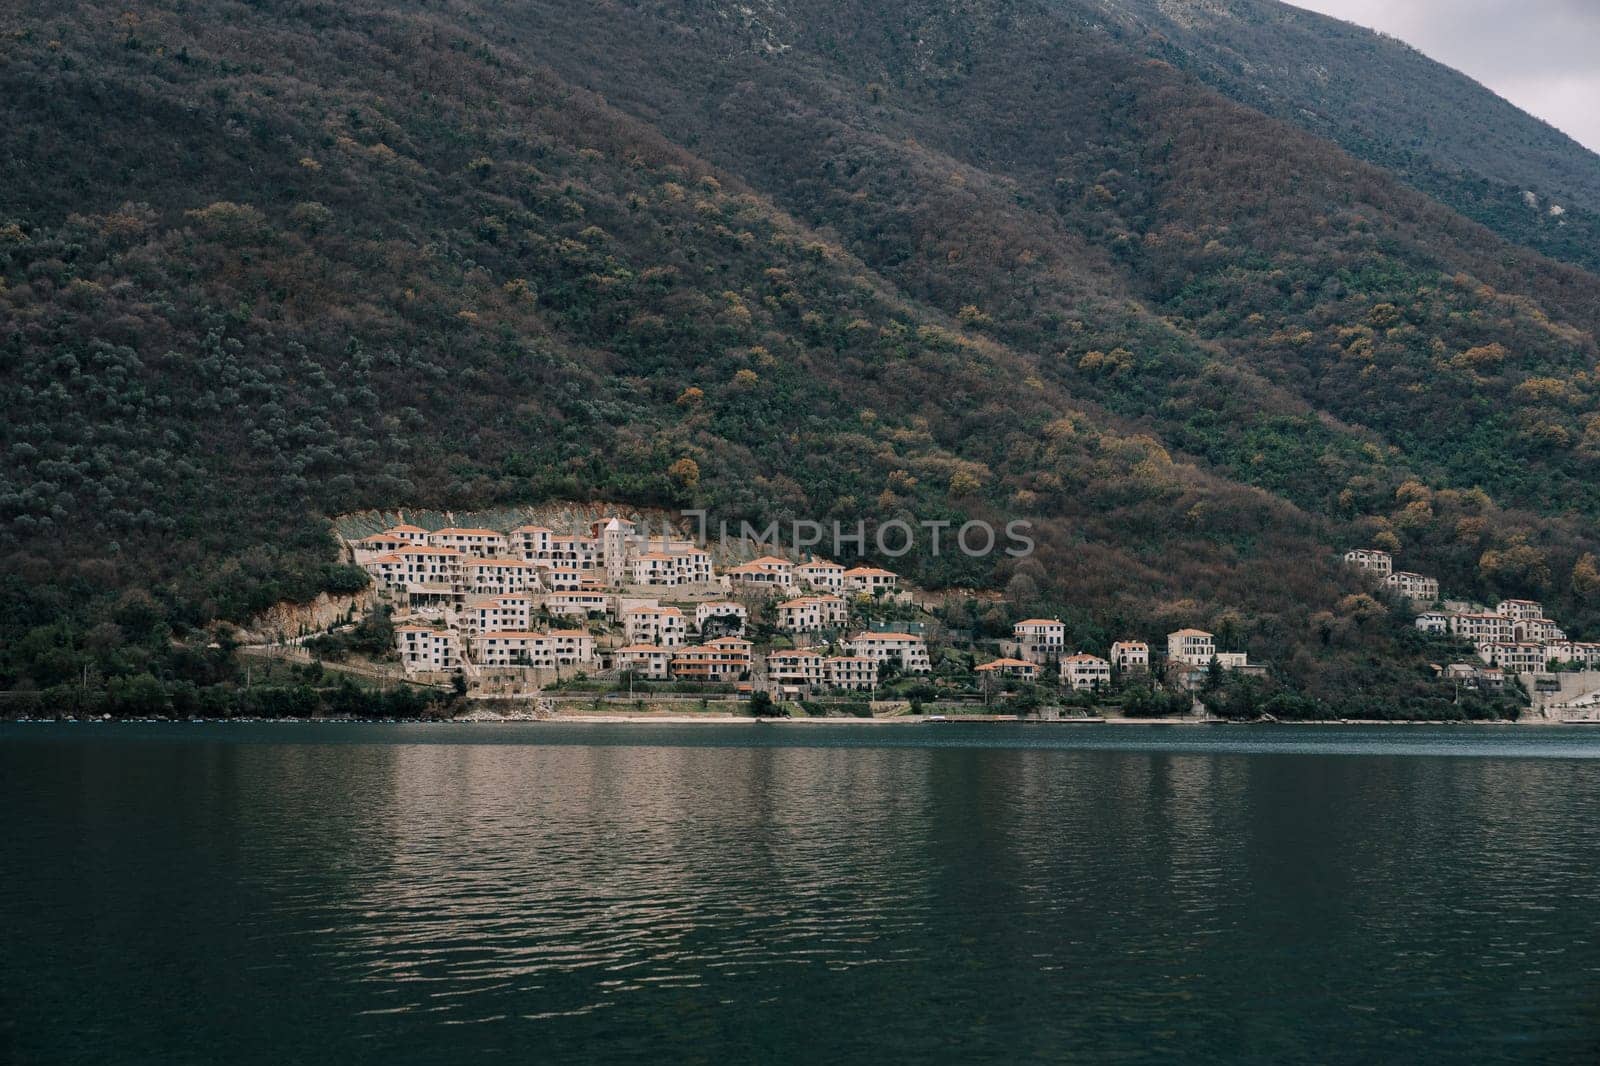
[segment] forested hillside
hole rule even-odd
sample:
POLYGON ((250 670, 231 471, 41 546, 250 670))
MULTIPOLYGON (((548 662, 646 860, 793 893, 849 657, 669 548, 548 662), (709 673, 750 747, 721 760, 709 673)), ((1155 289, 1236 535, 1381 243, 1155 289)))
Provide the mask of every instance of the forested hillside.
POLYGON ((902 3, 350 3, 23 5, 0 17, 0 337, 5 684, 23 687, 145 671, 202 684, 226 680, 227 664, 202 652, 206 624, 360 580, 333 558, 327 516, 358 509, 487 507, 572 498, 705 507, 728 519, 1025 517, 1036 523, 1040 553, 1026 562, 923 559, 919 581, 1010 587, 1020 606, 1062 611, 1086 645, 1126 630, 1201 622, 1281 667, 1283 682, 1336 700, 1426 676, 1399 609, 1356 596, 1330 551, 1353 540, 1389 542, 1460 595, 1537 595, 1600 637, 1598 279, 1506 241, 1339 147, 1219 96, 1169 63, 1046 2, 902 3))
POLYGON ((1131 45, 1174 63, 1232 98, 1334 141, 1359 158, 1390 169, 1412 185, 1509 239, 1593 270, 1600 266, 1600 157, 1456 71, 1433 61, 1394 38, 1273 0, 1063 0, 1063 5, 1131 45))

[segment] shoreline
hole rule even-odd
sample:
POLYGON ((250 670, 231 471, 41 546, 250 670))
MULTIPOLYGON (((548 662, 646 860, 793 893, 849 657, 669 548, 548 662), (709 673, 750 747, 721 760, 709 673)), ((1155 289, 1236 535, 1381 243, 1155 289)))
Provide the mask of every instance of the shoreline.
POLYGON ((721 715, 647 714, 558 714, 547 718, 511 716, 441 719, 393 719, 330 717, 292 718, 44 718, 0 719, 0 725, 111 725, 272 724, 479 726, 515 725, 604 724, 631 725, 659 724, 682 725, 847 725, 871 727, 909 725, 1007 725, 1087 727, 1100 726, 1186 726, 1190 727, 1235 726, 1333 727, 1422 726, 1544 727, 1566 725, 1600 725, 1600 719, 1420 720, 1344 719, 1273 721, 1182 718, 1148 718, 1104 717, 1048 720, 1022 719, 1006 716, 979 716, 789 717, 758 718, 750 716, 721 715))

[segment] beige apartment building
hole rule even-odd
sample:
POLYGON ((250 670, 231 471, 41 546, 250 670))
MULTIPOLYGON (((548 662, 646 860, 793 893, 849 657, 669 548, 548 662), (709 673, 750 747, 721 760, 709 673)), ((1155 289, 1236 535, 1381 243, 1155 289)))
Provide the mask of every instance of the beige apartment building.
POLYGON ((622 619, 626 639, 631 644, 654 645, 671 648, 679 647, 686 643, 686 626, 682 612, 678 607, 659 606, 655 607, 636 607, 623 612, 622 619))
POLYGON ((880 665, 891 662, 897 663, 903 673, 931 673, 931 658, 925 643, 921 637, 910 634, 890 632, 863 632, 850 639, 849 646, 853 655, 872 659, 880 665))
POLYGON ((975 671, 981 678, 989 676, 1030 682, 1037 681, 1039 674, 1039 666, 1034 662, 1022 659, 1001 658, 976 666, 975 671))
POLYGON ((564 666, 583 667, 595 665, 594 637, 583 630, 552 630, 547 632, 490 631, 478 634, 472 640, 474 659, 481 666, 528 666, 547 669, 564 666))
POLYGON ((738 635, 742 633, 748 621, 748 609, 743 605, 733 601, 712 601, 698 604, 695 610, 695 624, 698 631, 704 631, 708 621, 716 619, 733 630, 732 635, 738 635))
POLYGON ((846 591, 870 595, 892 592, 897 587, 898 577, 894 572, 880 568, 868 566, 859 566, 847 570, 842 574, 843 586, 846 591))
POLYGON ((1413 572, 1395 571, 1385 578, 1385 586, 1412 601, 1430 603, 1437 601, 1440 595, 1440 587, 1437 579, 1413 572))
POLYGON ((878 680, 878 662, 870 657, 856 656, 836 656, 824 659, 824 667, 827 686, 831 689, 850 691, 868 691, 875 688, 878 680))
POLYGON ((844 592, 844 575, 847 569, 842 565, 829 561, 814 558, 810 561, 795 566, 793 574, 795 583, 817 592, 836 594, 844 592))
POLYGON ((769 684, 776 689, 810 691, 826 687, 824 656, 818 653, 802 650, 771 652, 766 659, 769 684))
POLYGON ((677 649, 670 665, 674 677, 684 680, 708 682, 731 682, 741 679, 751 668, 753 643, 739 638, 726 637, 677 649))
POLYGON ((778 628, 790 633, 805 633, 840 627, 848 623, 849 609, 845 601, 837 595, 801 597, 778 604, 776 610, 778 628))
POLYGON ((477 528, 444 528, 427 535, 428 543, 434 546, 454 549, 465 555, 479 558, 505 555, 507 548, 507 536, 499 531, 477 528))
POLYGON ((1107 660, 1090 654, 1081 653, 1062 658, 1060 665, 1060 677, 1062 682, 1076 691, 1092 690, 1109 687, 1111 682, 1111 663, 1107 660))
POLYGON ((1148 643, 1141 641, 1119 641, 1112 644, 1110 651, 1110 660, 1116 670, 1123 673, 1146 671, 1150 668, 1150 649, 1148 643))
POLYGON ((1356 548, 1345 552, 1343 559, 1346 564, 1355 568, 1373 573, 1386 578, 1393 572, 1393 560, 1390 552, 1371 548, 1356 548))
POLYGON ((1036 664, 1058 661, 1065 653, 1066 625, 1058 619, 1032 618, 1015 623, 1013 633, 1018 646, 1020 657, 1036 664))
POLYGON ((459 615, 463 629, 473 634, 491 631, 526 631, 531 627, 534 608, 533 598, 525 593, 495 597, 470 603, 463 608, 459 615))
POLYGON ((453 670, 462 664, 458 636, 452 631, 417 625, 404 625, 395 627, 397 650, 404 669, 409 673, 453 670))
POLYGON ((623 646, 612 652, 612 662, 615 669, 622 672, 632 672, 635 676, 648 680, 667 680, 670 676, 670 666, 674 651, 666 647, 644 644, 623 646))

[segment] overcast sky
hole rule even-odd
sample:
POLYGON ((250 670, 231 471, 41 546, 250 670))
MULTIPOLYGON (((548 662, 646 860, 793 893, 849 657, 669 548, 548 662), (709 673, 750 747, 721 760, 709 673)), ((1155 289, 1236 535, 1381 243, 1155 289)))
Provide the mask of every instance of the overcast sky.
POLYGON ((1467 74, 1526 111, 1543 119, 1593 150, 1600 152, 1600 0, 1287 0, 1298 6, 1386 32, 1407 42, 1430 57, 1467 74))

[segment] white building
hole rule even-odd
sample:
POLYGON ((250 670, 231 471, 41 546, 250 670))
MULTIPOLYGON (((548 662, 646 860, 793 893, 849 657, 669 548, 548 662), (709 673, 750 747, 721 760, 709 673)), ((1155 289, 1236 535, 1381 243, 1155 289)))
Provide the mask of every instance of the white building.
POLYGON ((1450 616, 1442 612, 1430 611, 1421 613, 1416 618, 1414 624, 1417 629, 1427 633, 1438 634, 1444 634, 1450 630, 1450 616))
POLYGON ((844 592, 844 575, 847 569, 839 564, 830 561, 815 558, 797 566, 793 570, 794 581, 800 586, 809 588, 817 592, 837 594, 844 592))
POLYGON ((793 583, 794 565, 788 560, 773 556, 764 556, 753 561, 726 569, 724 573, 731 587, 783 591, 789 589, 793 583))
POLYGON ((526 631, 531 627, 534 607, 534 598, 526 594, 515 594, 490 598, 470 603, 463 608, 459 615, 463 629, 470 633, 477 633, 498 630, 526 631))
POLYGON ((868 566, 859 566, 845 571, 842 576, 845 591, 871 595, 891 592, 897 587, 898 575, 885 569, 868 566))
POLYGON ((1039 666, 1034 662, 1023 659, 1001 658, 976 666, 975 671, 981 678, 990 676, 1030 682, 1038 680, 1039 666))
POLYGON ((507 549, 510 554, 528 561, 551 559, 551 541, 554 531, 546 527, 535 525, 522 525, 510 531, 507 537, 507 549))
POLYGON ((878 662, 870 657, 858 656, 835 656, 823 660, 827 687, 832 689, 851 691, 869 691, 876 687, 878 675, 878 662))
POLYGON ((805 633, 843 626, 848 622, 849 610, 844 600, 836 595, 801 597, 778 604, 776 609, 778 628, 790 633, 805 633))
POLYGON ((849 644, 852 655, 873 659, 881 665, 892 662, 897 663, 903 673, 930 673, 932 669, 930 656, 925 643, 921 637, 905 633, 885 632, 863 632, 850 639, 849 644))
POLYGON ((1500 602, 1495 609, 1496 613, 1518 620, 1543 618, 1544 614, 1543 606, 1537 601, 1521 599, 1508 599, 1500 602))
POLYGON ((738 635, 742 633, 748 621, 748 609, 743 605, 733 601, 712 601, 698 604, 695 611, 695 622, 697 630, 703 632, 709 620, 718 619, 721 625, 727 629, 729 635, 738 635))
POLYGON ((633 584, 656 587, 676 587, 685 585, 710 583, 714 578, 709 555, 697 548, 679 552, 650 551, 633 556, 629 573, 633 584))
POLYGON ((1488 642, 1479 645, 1478 652, 1481 659, 1489 665, 1499 667, 1510 674, 1544 671, 1547 662, 1545 648, 1539 644, 1516 642, 1488 642))
POLYGON ((464 555, 456 549, 430 546, 411 546, 396 552, 379 556, 368 561, 366 567, 382 587, 402 593, 449 597, 464 587, 464 555))
POLYGON ((1385 585, 1402 596, 1413 601, 1431 603, 1439 599, 1440 587, 1437 579, 1412 572, 1396 571, 1385 577, 1385 585))
POLYGON ((1208 632, 1191 628, 1171 632, 1168 637, 1167 658, 1169 662, 1182 663, 1193 665, 1207 665, 1216 655, 1214 635, 1208 632))
POLYGON ((527 560, 508 558, 468 558, 464 563, 465 580, 468 592, 480 595, 492 595, 541 590, 542 586, 538 565, 527 560))
POLYGON ((1058 619, 1030 618, 1014 624, 1013 633, 1018 644, 1020 657, 1034 663, 1041 664, 1059 660, 1065 653, 1066 625, 1058 619))
POLYGON ((673 648, 686 644, 686 627, 682 612, 678 607, 658 607, 636 607, 622 612, 622 618, 626 639, 632 644, 647 644, 673 648))
POLYGON ((1513 626, 1513 635, 1516 642, 1547 643, 1563 641, 1567 639, 1567 634, 1557 623, 1547 618, 1533 618, 1517 620, 1513 626))
POLYGON ((1111 661, 1116 670, 1122 673, 1148 670, 1150 666, 1150 649, 1148 643, 1141 641, 1119 641, 1112 644, 1110 651, 1111 661))
POLYGON ((767 658, 767 672, 770 685, 775 689, 809 691, 822 688, 826 682, 824 656, 815 652, 800 650, 770 652, 767 658))
POLYGON ((461 666, 460 647, 457 635, 452 631, 414 625, 396 626, 397 651, 407 673, 451 670, 461 666))
POLYGON ((648 680, 667 680, 670 676, 670 663, 674 652, 668 648, 652 645, 630 645, 616 649, 612 654, 613 667, 622 672, 632 672, 635 676, 648 680))
POLYGON ((608 596, 596 590, 585 591, 558 591, 545 594, 542 598, 542 604, 549 615, 561 617, 587 618, 592 615, 606 613, 608 606, 608 596))
POLYGON ((1393 562, 1391 553, 1383 550, 1368 548, 1358 548, 1347 551, 1344 555, 1344 561, 1347 565, 1385 577, 1389 576, 1393 571, 1393 562))
POLYGON ((428 535, 428 543, 434 546, 455 549, 465 555, 479 558, 506 555, 507 539, 504 534, 494 530, 478 528, 452 528, 439 529, 428 535))
POLYGON ((708 682, 726 682, 737 681, 751 669, 753 643, 739 638, 723 637, 710 641, 677 649, 671 663, 671 670, 674 677, 684 680, 708 682))
POLYGON ((505 631, 489 631, 476 635, 472 641, 475 661, 484 666, 525 666, 548 669, 564 666, 584 667, 596 664, 593 636, 582 630, 552 630, 548 632, 505 631))
POLYGON ((1485 612, 1481 613, 1461 613, 1450 615, 1448 619, 1451 632, 1462 639, 1475 643, 1512 641, 1514 634, 1514 621, 1509 615, 1485 612))
POLYGON ((1075 690, 1081 691, 1109 687, 1111 680, 1111 665, 1109 661, 1092 655, 1080 653, 1062 659, 1060 665, 1060 677, 1063 683, 1075 690))

